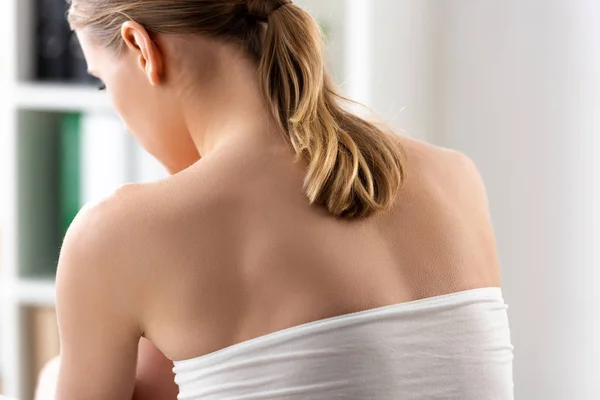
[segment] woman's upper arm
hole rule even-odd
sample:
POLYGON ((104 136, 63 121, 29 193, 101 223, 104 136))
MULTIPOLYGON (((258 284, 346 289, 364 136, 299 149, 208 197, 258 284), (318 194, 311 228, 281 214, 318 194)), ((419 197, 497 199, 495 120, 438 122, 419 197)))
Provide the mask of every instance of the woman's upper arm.
POLYGON ((80 213, 69 230, 61 252, 57 276, 57 311, 61 343, 61 361, 57 391, 57 400, 93 399, 131 400, 134 389, 138 343, 141 333, 135 318, 134 308, 130 300, 132 295, 121 269, 126 267, 123 263, 122 238, 117 227, 110 226, 119 219, 110 218, 102 208, 91 208, 80 213))

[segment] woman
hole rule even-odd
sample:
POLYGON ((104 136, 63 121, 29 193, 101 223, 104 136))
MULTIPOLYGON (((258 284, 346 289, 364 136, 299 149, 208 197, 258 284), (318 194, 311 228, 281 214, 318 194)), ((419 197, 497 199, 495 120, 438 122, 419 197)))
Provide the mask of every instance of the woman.
POLYGON ((293 3, 270 0, 73 0, 68 17, 82 44, 90 72, 102 80, 115 107, 136 139, 170 171, 172 177, 155 183, 125 186, 101 203, 84 208, 68 232, 59 262, 57 301, 62 350, 57 393, 59 399, 108 399, 153 398, 208 399, 512 399, 512 353, 505 307, 499 287, 499 268, 484 186, 472 162, 463 154, 394 135, 346 111, 326 71, 319 28, 310 16, 293 3))

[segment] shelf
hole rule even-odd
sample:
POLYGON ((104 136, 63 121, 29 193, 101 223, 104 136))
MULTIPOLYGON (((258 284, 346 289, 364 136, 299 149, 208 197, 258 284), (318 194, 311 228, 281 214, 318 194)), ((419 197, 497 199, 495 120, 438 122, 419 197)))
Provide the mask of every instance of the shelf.
POLYGON ((16 297, 15 299, 20 305, 35 306, 48 306, 52 307, 55 306, 55 283, 53 279, 46 278, 48 279, 20 279, 16 284, 16 289, 14 293, 16 297))
POLYGON ((24 109, 46 111, 78 111, 101 110, 112 110, 108 95, 91 86, 61 84, 38 83, 27 83, 17 85, 15 100, 17 107, 24 109))

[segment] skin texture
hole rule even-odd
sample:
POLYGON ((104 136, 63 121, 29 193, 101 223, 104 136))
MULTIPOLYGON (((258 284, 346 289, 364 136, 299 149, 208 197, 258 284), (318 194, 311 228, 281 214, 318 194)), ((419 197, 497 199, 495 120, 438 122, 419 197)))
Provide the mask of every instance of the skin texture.
POLYGON ((143 28, 130 21, 123 25, 124 52, 117 54, 96 44, 85 31, 78 32, 90 70, 105 82, 112 101, 134 136, 174 175, 164 181, 124 186, 100 203, 84 208, 67 234, 60 259, 57 281, 57 305, 62 348, 57 397, 61 399, 174 399, 178 390, 173 386, 172 361, 189 359, 278 330, 327 317, 464 290, 500 285, 499 267, 485 189, 473 162, 463 154, 404 137, 401 141, 407 160, 407 179, 392 208, 367 219, 349 221, 333 218, 320 206, 311 206, 301 190, 306 164, 293 164, 293 155, 261 101, 252 61, 233 45, 203 38, 156 37, 153 43, 143 28))

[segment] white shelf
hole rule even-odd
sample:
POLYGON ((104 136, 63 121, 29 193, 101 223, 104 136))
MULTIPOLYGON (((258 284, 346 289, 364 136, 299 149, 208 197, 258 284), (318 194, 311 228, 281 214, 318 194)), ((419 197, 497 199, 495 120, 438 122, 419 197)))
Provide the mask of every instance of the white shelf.
POLYGON ((4 297, 5 299, 14 303, 18 306, 51 307, 54 307, 56 300, 54 280, 49 278, 47 279, 31 279, 21 278, 8 289, 4 297))
POLYGON ((15 293, 17 302, 21 305, 28 306, 42 306, 53 307, 55 304, 55 283, 53 279, 20 279, 16 285, 16 289, 15 293))
POLYGON ((2 290, 2 301, 7 301, 18 307, 26 306, 43 307, 54 307, 56 298, 55 293, 55 283, 54 279, 48 278, 35 279, 31 278, 20 278, 10 283, 4 282, 0 287, 2 290))
POLYGON ((15 100, 17 108, 44 111, 79 111, 102 110, 111 110, 112 108, 108 97, 106 93, 98 90, 92 86, 60 84, 33 83, 17 84, 16 91, 15 100))

